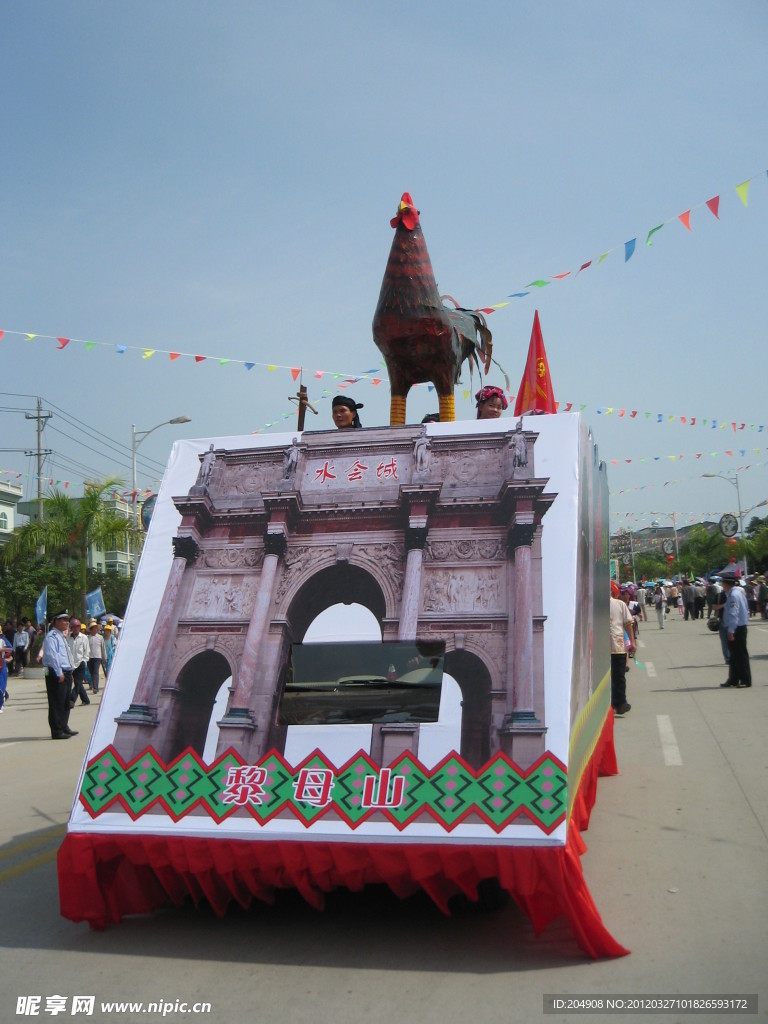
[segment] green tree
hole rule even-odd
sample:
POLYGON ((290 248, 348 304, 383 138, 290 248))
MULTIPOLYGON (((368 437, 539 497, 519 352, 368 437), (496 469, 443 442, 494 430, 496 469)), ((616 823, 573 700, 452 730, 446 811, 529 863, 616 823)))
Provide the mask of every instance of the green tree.
POLYGON ((644 578, 649 581, 667 577, 670 571, 670 565, 666 562, 666 558, 664 555, 647 552, 645 553, 636 555, 634 560, 636 577, 638 582, 644 578))
POLYGON ((58 566, 45 556, 39 556, 31 559, 24 554, 0 561, 0 605, 4 620, 10 618, 18 620, 25 615, 34 620, 35 605, 44 587, 48 587, 48 608, 68 606, 71 602, 75 572, 72 568, 58 566))
POLYGON ((704 526, 698 525, 691 529, 684 544, 680 547, 680 561, 687 571, 691 571, 698 576, 703 576, 707 573, 720 569, 727 561, 729 556, 724 539, 719 531, 711 534, 704 526))
POLYGON ((117 477, 98 482, 86 483, 82 498, 72 498, 56 488, 43 501, 43 521, 31 521, 18 529, 4 551, 4 561, 10 562, 23 555, 33 555, 43 550, 55 556, 65 565, 75 564, 78 568, 81 614, 86 615, 87 569, 87 552, 92 545, 106 550, 124 545, 130 538, 138 536, 138 530, 129 520, 119 515, 104 502, 104 494, 123 484, 117 477))
POLYGON ((764 528, 768 527, 768 517, 761 518, 754 515, 746 527, 745 532, 746 536, 751 539, 756 539, 758 535, 764 528))
POLYGON ((768 521, 765 521, 761 527, 754 533, 753 548, 753 556, 761 572, 764 572, 768 566, 768 521))

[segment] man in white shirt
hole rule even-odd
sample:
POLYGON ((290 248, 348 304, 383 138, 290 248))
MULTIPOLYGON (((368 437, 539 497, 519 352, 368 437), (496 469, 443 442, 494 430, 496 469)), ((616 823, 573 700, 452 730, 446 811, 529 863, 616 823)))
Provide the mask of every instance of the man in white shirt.
POLYGON ((618 596, 619 589, 616 583, 611 580, 610 617, 611 688, 611 703, 615 714, 622 715, 628 712, 631 708, 626 699, 626 661, 628 653, 634 649, 634 619, 627 606, 618 596))
POLYGON ((89 641, 85 624, 75 620, 72 633, 68 642, 70 648, 73 667, 73 688, 69 698, 70 706, 74 706, 79 695, 81 704, 86 705, 90 703, 84 683, 87 664, 89 657, 89 641))
POLYGON ((70 707, 69 702, 72 674, 70 656, 65 637, 69 627, 69 613, 65 610, 54 616, 52 627, 46 636, 43 646, 42 664, 46 671, 46 688, 48 700, 48 719, 52 739, 58 740, 70 738, 78 733, 69 728, 68 723, 70 707))

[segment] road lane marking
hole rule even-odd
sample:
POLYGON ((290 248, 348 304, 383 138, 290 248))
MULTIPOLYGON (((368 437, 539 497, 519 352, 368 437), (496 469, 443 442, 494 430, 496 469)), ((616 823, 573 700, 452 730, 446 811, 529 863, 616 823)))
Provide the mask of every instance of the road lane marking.
POLYGON ((0 850, 0 859, 5 859, 52 842, 57 842, 65 837, 66 831, 66 825, 60 825, 52 828, 44 833, 28 839, 12 842, 0 850))
POLYGON ((59 851, 55 849, 38 855, 10 868, 0 871, 0 885, 22 874, 55 860, 59 851))
POLYGON ((657 677, 657 672, 653 663, 651 662, 646 662, 645 665, 646 671, 649 677, 653 678, 657 677))
POLYGON ((683 766, 682 758, 672 726, 670 717, 667 715, 657 715, 657 726, 660 738, 664 760, 666 766, 683 766))

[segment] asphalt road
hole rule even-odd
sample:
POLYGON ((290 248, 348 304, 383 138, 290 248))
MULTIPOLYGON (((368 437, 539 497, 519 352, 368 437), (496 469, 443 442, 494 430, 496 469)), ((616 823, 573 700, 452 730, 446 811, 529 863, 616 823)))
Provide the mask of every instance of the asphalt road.
MULTIPOLYGON (((132 919, 100 933, 59 917, 55 854, 64 831, 96 707, 76 707, 70 722, 80 735, 56 744, 48 738, 44 685, 39 670, 24 680, 10 679, 12 698, 0 721, 0 944, 0 1022, 53 1016, 54 996, 67 997, 59 1017, 112 1022, 203 1019, 212 1022, 419 1022, 574 1020, 576 1014, 543 1015, 544 993, 590 997, 759 994, 760 1010, 749 1020, 768 1019, 768 755, 765 736, 768 717, 768 624, 754 620, 748 631, 754 682, 752 690, 720 689, 725 674, 718 639, 701 623, 672 618, 662 633, 653 618, 642 627, 639 660, 627 679, 632 711, 615 725, 620 775, 600 782, 583 864, 590 890, 608 928, 632 955, 593 963, 582 955, 564 924, 555 923, 539 939, 513 904, 493 914, 464 910, 447 919, 424 897, 402 902, 378 889, 359 895, 335 893, 323 914, 309 909, 295 894, 283 894, 273 906, 236 910, 219 920, 207 909, 184 908, 132 919), (166 1003, 165 1014, 103 1008, 102 1003, 122 1001, 166 1003), (210 1003, 210 1013, 179 1013, 180 1003, 210 1003), (74 1004, 74 996, 95 997, 91 1013, 87 1002, 74 1004)), ((656 1013, 650 1019, 724 1021, 733 1015, 656 1013)), ((649 1020, 648 1014, 579 1014, 580 1020, 649 1020)))

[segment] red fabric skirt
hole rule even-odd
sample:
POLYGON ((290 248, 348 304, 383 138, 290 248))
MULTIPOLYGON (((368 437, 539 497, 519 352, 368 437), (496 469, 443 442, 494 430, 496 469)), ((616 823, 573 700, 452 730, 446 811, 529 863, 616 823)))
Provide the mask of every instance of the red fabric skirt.
POLYGON ((222 915, 233 900, 247 908, 255 898, 271 902, 276 889, 296 888, 312 906, 322 909, 324 894, 342 886, 357 892, 368 884, 386 884, 400 898, 422 889, 447 913, 449 898, 459 892, 476 899, 478 882, 495 877, 531 920, 537 935, 554 919, 564 914, 579 946, 591 957, 627 955, 628 951, 607 932, 586 885, 580 859, 586 848, 580 834, 587 826, 596 795, 598 775, 617 774, 613 735, 613 711, 609 711, 595 750, 585 770, 573 802, 565 846, 540 847, 481 845, 245 840, 132 833, 110 834, 68 832, 57 855, 61 913, 71 921, 87 921, 94 929, 118 922, 126 915, 151 912, 168 903, 179 905, 190 895, 196 903, 206 899, 217 913, 222 915))

